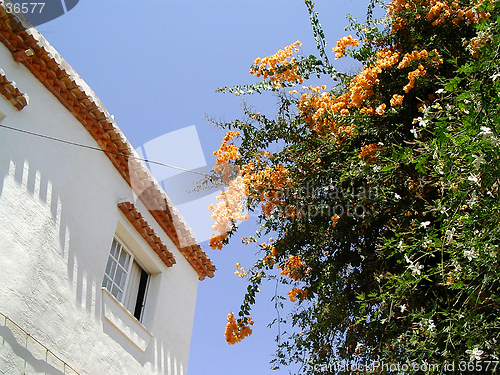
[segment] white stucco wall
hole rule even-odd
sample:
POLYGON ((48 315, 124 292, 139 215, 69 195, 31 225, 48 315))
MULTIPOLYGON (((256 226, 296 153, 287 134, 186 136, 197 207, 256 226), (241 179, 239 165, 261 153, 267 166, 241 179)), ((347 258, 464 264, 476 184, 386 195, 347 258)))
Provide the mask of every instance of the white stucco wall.
MULTIPOLYGON (((186 374, 198 279, 197 275, 140 201, 135 201, 132 191, 104 153, 86 149, 0 128, 0 311, 81 374, 170 374, 177 375, 186 374), (104 317, 101 286, 111 244, 117 228, 122 238, 152 275, 143 321, 145 327, 153 337, 143 352, 104 317), (172 267, 166 267, 118 209, 117 204, 122 199, 132 201, 178 262, 172 267)), ((15 80, 19 89, 30 96, 30 104, 20 112, 0 94, 0 110, 6 115, 1 124, 95 147, 96 143, 86 130, 42 84, 38 82, 22 64, 14 61, 10 52, 0 43, 0 65, 9 80, 15 80)), ((64 373, 55 363, 47 363, 39 349, 30 349, 22 335, 15 332, 0 317, 0 374, 37 373, 57 374, 64 373)))

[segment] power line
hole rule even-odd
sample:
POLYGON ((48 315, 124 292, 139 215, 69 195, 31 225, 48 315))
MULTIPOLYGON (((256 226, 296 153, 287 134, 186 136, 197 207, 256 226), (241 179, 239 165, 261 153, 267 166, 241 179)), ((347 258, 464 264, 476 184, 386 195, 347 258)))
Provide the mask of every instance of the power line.
POLYGON ((124 154, 119 152, 107 151, 97 147, 86 145, 49 136, 33 132, 12 127, 0 123, 0 127, 19 132, 51 140, 71 145, 89 149, 106 153, 111 154, 122 156, 142 161, 149 163, 171 168, 181 170, 187 172, 194 173, 206 177, 210 177, 207 174, 184 168, 163 163, 129 155, 124 154))

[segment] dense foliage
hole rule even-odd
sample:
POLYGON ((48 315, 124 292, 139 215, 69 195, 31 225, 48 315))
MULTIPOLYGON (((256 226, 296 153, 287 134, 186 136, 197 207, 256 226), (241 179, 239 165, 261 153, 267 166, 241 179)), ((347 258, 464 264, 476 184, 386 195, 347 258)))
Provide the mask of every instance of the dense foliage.
POLYGON ((300 373, 309 374, 348 372, 368 372, 370 364, 380 373, 447 372, 462 370, 474 372, 481 368, 491 373, 500 356, 500 225, 500 78, 499 2, 470 0, 392 0, 387 6, 385 19, 350 25, 351 35, 340 38, 333 50, 336 59, 348 54, 361 62, 364 68, 356 75, 338 73, 327 59, 324 37, 312 2, 306 0, 320 56, 300 56, 300 41, 252 65, 251 73, 264 79, 259 84, 220 89, 238 94, 275 90, 280 105, 274 119, 246 108, 244 119, 219 125, 229 130, 217 155, 217 164, 212 177, 228 187, 211 208, 217 232, 210 241, 212 248, 222 248, 236 233, 238 220, 245 220, 244 207, 259 214, 260 230, 242 241, 258 245, 262 255, 248 271, 239 267, 236 273, 248 279, 249 285, 237 322, 231 313, 225 338, 232 344, 251 333, 249 315, 260 283, 275 278, 291 287, 287 297, 296 304, 287 321, 294 327, 281 336, 274 366, 303 363, 300 373), (321 76, 323 87, 302 86, 313 75, 321 76))

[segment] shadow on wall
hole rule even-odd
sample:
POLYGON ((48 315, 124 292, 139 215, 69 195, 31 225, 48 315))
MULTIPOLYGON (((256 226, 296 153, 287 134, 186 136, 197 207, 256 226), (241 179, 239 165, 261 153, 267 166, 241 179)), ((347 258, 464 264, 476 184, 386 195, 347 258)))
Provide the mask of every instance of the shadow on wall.
MULTIPOLYGON (((1 239, 6 246, 0 246, 1 264, 12 264, 12 272, 5 276, 7 283, 1 287, 7 289, 0 293, 0 312, 7 315, 27 332, 63 359, 71 358, 80 347, 76 347, 77 337, 71 337, 72 346, 66 346, 66 338, 60 334, 61 321, 69 336, 80 335, 83 343, 91 332, 103 332, 114 339, 125 349, 130 346, 118 332, 110 331, 112 327, 103 323, 101 297, 102 274, 88 268, 89 259, 80 259, 75 247, 75 237, 86 243, 92 244, 92 233, 78 233, 77 229, 70 227, 69 222, 74 223, 73 217, 86 209, 87 202, 69 195, 65 186, 76 183, 62 173, 55 173, 57 163, 50 162, 62 156, 54 151, 53 155, 40 154, 37 142, 49 142, 36 139, 26 139, 27 135, 19 134, 7 134, 9 145, 23 145, 23 150, 3 146, 0 158, 0 217, 3 232, 9 234, 9 239, 1 239), (5 158, 9 153, 17 156, 5 158), (11 281, 9 275, 16 275, 11 281), (73 294, 74 300, 67 299, 73 294), (49 268, 56 272, 47 272, 49 268)), ((128 351, 139 363, 155 371, 178 375, 185 374, 185 369, 170 356, 162 342, 154 338, 146 352, 128 351)), ((34 352, 28 342, 14 335, 13 331, 4 325, 0 330, 4 350, 7 344, 14 354, 39 372, 50 374, 61 374, 59 370, 34 352)), ((107 354, 97 352, 97 342, 94 348, 80 348, 87 353, 94 351, 94 360, 98 363, 99 357, 107 354)), ((109 253, 109 247, 103 250, 104 267, 109 253)), ((66 152, 75 151, 70 148, 66 152)))
POLYGON ((42 373, 48 375, 79 375, 69 365, 55 356, 46 348, 34 339, 9 319, 3 315, 4 325, 0 327, 0 337, 2 338, 0 347, 4 353, 10 352, 17 357, 17 361, 12 361, 11 366, 2 369, 3 373, 30 373, 34 371, 37 373, 42 373))

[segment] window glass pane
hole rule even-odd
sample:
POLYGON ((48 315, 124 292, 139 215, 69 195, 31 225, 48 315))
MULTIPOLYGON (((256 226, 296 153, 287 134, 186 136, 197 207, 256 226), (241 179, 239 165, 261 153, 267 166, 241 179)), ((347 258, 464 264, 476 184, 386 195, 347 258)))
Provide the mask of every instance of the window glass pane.
POLYGON ((105 272, 105 274, 111 277, 112 275, 112 269, 114 262, 114 260, 110 257, 109 256, 105 272))
POLYGON ((124 249, 121 249, 120 258, 119 256, 119 260, 120 266, 121 264, 123 268, 126 269, 128 268, 128 260, 130 256, 129 255, 124 249))
POLYGON ((127 290, 123 302, 124 307, 131 312, 133 312, 136 304, 137 298, 137 293, 142 269, 141 268, 136 261, 133 261, 131 269, 128 278, 127 290))
POLYGON ((117 239, 114 239, 112 244, 111 251, 112 252, 110 252, 112 256, 116 258, 116 254, 118 245, 119 245, 117 241, 115 240, 117 239))
POLYGON ((112 288, 111 292, 112 296, 113 294, 120 302, 123 294, 121 290, 114 284, 112 288))
POLYGON ((110 258, 111 262, 111 266, 108 275, 112 281, 113 280, 115 279, 115 274, 117 266, 117 265, 116 261, 115 261, 110 258))
POLYGON ((121 288, 119 289, 124 289, 126 278, 126 274, 122 268, 121 267, 117 267, 116 274, 114 280, 116 284, 121 288))

